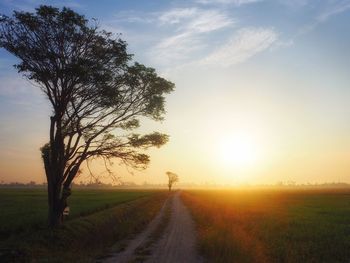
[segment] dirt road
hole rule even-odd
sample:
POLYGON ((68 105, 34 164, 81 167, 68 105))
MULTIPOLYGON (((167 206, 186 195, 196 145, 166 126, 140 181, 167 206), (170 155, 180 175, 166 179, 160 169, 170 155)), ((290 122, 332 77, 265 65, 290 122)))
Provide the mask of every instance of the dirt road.
POLYGON ((145 262, 158 262, 177 263, 181 262, 194 263, 201 262, 196 249, 196 237, 195 226, 187 208, 185 207, 180 198, 180 192, 177 192, 174 196, 172 202, 172 212, 169 224, 160 240, 154 245, 152 256, 145 262))
POLYGON ((181 200, 179 191, 167 200, 171 213, 168 223, 159 239, 150 243, 151 236, 165 217, 166 203, 157 216, 141 234, 131 241, 123 252, 111 255, 111 257, 107 258, 104 262, 109 263, 116 262, 120 263, 135 262, 144 262, 151 263, 155 262, 160 263, 198 263, 202 261, 197 253, 196 246, 196 235, 194 223, 188 210, 181 201, 181 200), (137 249, 141 247, 147 247, 147 252, 141 256, 137 253, 137 249))

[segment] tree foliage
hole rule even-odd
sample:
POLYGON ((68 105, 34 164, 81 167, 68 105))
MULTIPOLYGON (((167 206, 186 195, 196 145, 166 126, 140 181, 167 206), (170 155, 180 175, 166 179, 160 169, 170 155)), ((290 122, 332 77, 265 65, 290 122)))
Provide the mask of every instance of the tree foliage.
POLYGON ((20 61, 14 66, 27 78, 42 90, 52 105, 52 114, 50 118, 50 127, 49 142, 41 148, 49 189, 49 199, 60 198, 53 210, 59 215, 63 211, 69 193, 69 186, 77 174, 82 163, 92 158, 102 158, 106 160, 117 158, 126 164, 135 168, 145 168, 149 161, 149 156, 141 151, 153 146, 159 147, 167 142, 169 136, 156 132, 145 135, 135 134, 131 132, 140 126, 140 117, 146 117, 158 121, 163 119, 165 99, 164 95, 173 91, 174 84, 158 76, 154 69, 132 61, 132 55, 126 52, 127 43, 118 36, 114 38, 112 34, 100 29, 96 23, 88 21, 85 17, 68 8, 59 9, 49 6, 40 6, 35 13, 23 12, 14 12, 12 17, 2 15, 0 19, 0 46, 16 56, 20 61))

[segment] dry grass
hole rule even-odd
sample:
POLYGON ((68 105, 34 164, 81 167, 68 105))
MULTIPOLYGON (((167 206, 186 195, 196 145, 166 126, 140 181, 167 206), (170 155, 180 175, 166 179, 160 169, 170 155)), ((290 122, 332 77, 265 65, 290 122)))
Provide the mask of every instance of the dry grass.
POLYGON ((189 191, 182 194, 184 201, 191 211, 197 223, 200 247, 202 254, 211 262, 349 262, 350 256, 350 190, 328 191, 310 191, 246 190, 223 190, 221 191, 189 191))

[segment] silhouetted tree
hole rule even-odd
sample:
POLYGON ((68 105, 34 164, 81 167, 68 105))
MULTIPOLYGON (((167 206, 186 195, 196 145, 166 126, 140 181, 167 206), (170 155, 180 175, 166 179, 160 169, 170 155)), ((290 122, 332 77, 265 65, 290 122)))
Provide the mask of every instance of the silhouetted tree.
POLYGON ((40 6, 35 13, 13 11, 13 17, 0 16, 0 46, 19 58, 19 62, 15 67, 28 79, 40 87, 52 105, 52 114, 50 118, 49 142, 42 147, 41 151, 48 183, 49 217, 49 226, 58 226, 62 220, 62 213, 67 203, 67 198, 71 193, 70 186, 84 161, 99 157, 104 159, 107 166, 111 158, 117 158, 127 165, 142 169, 149 163, 149 156, 139 151, 154 146, 159 147, 167 142, 169 136, 156 132, 145 135, 134 134, 130 131, 139 127, 139 117, 147 117, 157 121, 162 120, 164 113, 165 94, 173 90, 174 84, 158 76, 154 70, 138 63, 130 64, 132 56, 125 51, 127 44, 118 37, 113 39, 112 34, 98 28, 95 22, 90 22, 83 16, 67 8, 60 9, 48 6, 40 6))
POLYGON ((170 192, 171 190, 171 189, 174 183, 178 182, 179 180, 179 178, 177 174, 173 173, 168 171, 167 173, 166 171, 166 173, 168 177, 168 186, 170 192))

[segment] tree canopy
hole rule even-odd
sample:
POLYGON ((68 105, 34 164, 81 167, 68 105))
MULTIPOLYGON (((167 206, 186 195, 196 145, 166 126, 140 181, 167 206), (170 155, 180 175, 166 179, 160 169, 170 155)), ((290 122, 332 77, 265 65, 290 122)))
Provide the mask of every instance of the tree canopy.
POLYGON ((127 52, 127 43, 120 39, 119 35, 115 37, 110 33, 100 29, 95 21, 90 21, 68 8, 59 9, 51 6, 40 6, 34 13, 14 11, 13 16, 0 15, 0 46, 17 57, 19 61, 15 66, 19 72, 42 90, 52 105, 49 140, 41 149, 49 188, 49 198, 52 193, 59 196, 59 214, 63 211, 69 191, 69 186, 77 174, 82 163, 92 158, 102 158, 106 160, 117 158, 126 164, 135 168, 145 168, 149 162, 149 156, 141 150, 154 146, 159 147, 168 141, 168 136, 158 132, 142 135, 131 132, 140 126, 140 118, 145 117, 158 121, 162 120, 165 112, 165 95, 174 90, 174 84, 158 75, 154 69, 132 61, 132 55, 127 52))

